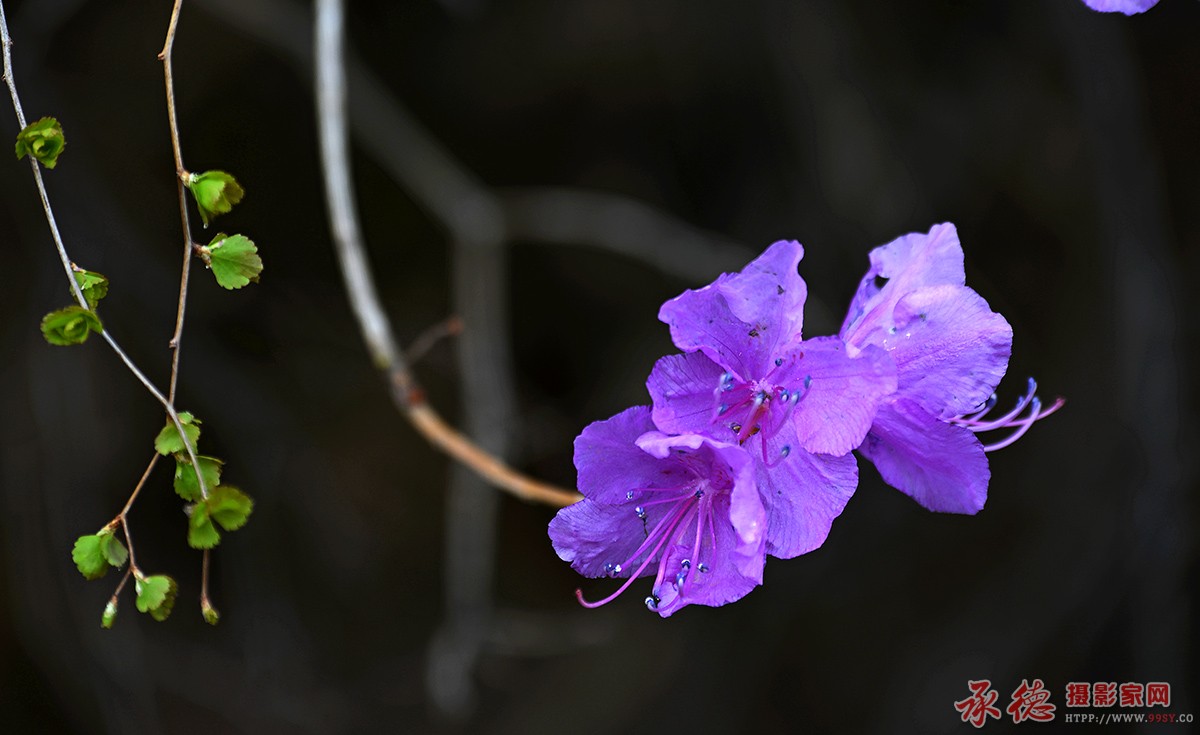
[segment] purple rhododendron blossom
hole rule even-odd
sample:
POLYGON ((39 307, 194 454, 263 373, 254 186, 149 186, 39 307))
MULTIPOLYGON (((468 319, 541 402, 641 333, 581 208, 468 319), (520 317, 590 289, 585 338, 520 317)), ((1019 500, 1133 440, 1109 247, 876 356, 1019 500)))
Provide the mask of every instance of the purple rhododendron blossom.
POLYGON ((654 422, 665 432, 705 432, 719 439, 744 444, 754 435, 762 439, 763 461, 772 466, 796 448, 840 457, 858 446, 868 430, 879 402, 895 389, 895 368, 882 349, 868 347, 851 356, 837 337, 802 340, 801 332, 806 286, 796 270, 804 251, 798 242, 780 240, 739 273, 724 274, 705 288, 687 291, 663 305, 658 318, 669 325, 675 345, 689 354, 670 356, 658 362, 647 384, 654 401, 654 422), (779 453, 768 454, 769 445, 778 445, 779 453))
POLYGON ((557 554, 585 577, 628 577, 615 593, 597 602, 587 602, 578 590, 579 601, 589 608, 603 605, 620 595, 639 577, 656 574, 646 605, 665 618, 688 604, 718 606, 739 599, 762 582, 768 526, 766 511, 755 482, 751 456, 740 446, 693 434, 670 436, 656 430, 647 407, 633 407, 609 419, 589 425, 574 442, 579 488, 585 499, 560 510, 550 524, 548 531, 557 554))
POLYGON ((1120 12, 1128 16, 1145 12, 1157 4, 1159 0, 1083 0, 1086 5, 1092 9, 1101 12, 1120 12))
POLYGON ((860 452, 873 462, 885 480, 931 510, 975 514, 985 505, 990 474, 985 452, 1007 446, 1042 417, 1058 409, 1061 400, 1043 412, 1032 381, 1029 392, 1011 413, 994 421, 983 420, 996 401, 993 392, 1007 369, 1013 333, 1005 318, 990 310, 985 300, 965 285, 962 249, 953 224, 935 225, 928 234, 910 233, 870 252, 871 267, 861 282, 840 333, 850 355, 871 347, 883 347, 897 364, 897 391, 880 407, 860 452), (1000 428, 1016 428, 1016 432, 1004 441, 985 447, 975 433, 1000 428))

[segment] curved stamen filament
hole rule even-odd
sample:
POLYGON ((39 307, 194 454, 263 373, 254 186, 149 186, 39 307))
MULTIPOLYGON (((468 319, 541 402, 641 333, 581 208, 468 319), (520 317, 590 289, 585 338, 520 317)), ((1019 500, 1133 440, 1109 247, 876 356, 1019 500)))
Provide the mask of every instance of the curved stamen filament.
POLYGON ((1002 417, 988 421, 980 421, 997 403, 994 393, 979 411, 952 419, 950 422, 976 433, 984 432, 1005 428, 1016 428, 1014 432, 1007 437, 997 442, 984 445, 984 452, 992 452, 1009 446, 1025 434, 1034 423, 1058 411, 1065 403, 1065 399, 1059 397, 1048 407, 1043 410, 1042 402, 1036 395, 1037 385, 1035 379, 1029 378, 1027 392, 1017 402, 1016 406, 1002 417))
POLYGON ((1033 423, 1054 413, 1065 404, 1065 399, 1059 398, 1046 410, 1042 412, 1040 399, 1035 397, 1032 401, 1032 406, 1030 414, 1027 418, 1012 422, 1011 426, 1018 426, 1018 430, 1006 438, 996 443, 984 446, 984 452, 990 452, 1007 447, 1013 443, 1029 430, 1033 423))
POLYGON ((1034 398, 1036 391, 1036 382, 1033 378, 1029 378, 1027 392, 1018 401, 1014 408, 1002 417, 988 422, 981 422, 974 418, 959 418, 954 421, 976 432, 987 431, 1008 426, 1025 408, 1034 398))

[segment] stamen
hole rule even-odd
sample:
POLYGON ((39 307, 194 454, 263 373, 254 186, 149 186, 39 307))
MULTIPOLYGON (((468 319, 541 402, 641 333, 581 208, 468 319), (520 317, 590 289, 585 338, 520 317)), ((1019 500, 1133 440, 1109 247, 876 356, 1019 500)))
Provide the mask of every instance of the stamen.
POLYGON ((985 452, 992 452, 1009 446, 1025 434, 1034 423, 1058 411, 1065 403, 1065 399, 1060 397, 1044 410, 1041 401, 1036 395, 1037 384, 1033 378, 1029 378, 1027 391, 1017 402, 1014 408, 1002 417, 988 421, 980 421, 996 404, 997 400, 994 394, 984 403, 981 409, 971 414, 950 419, 951 423, 978 433, 1005 428, 1016 428, 1014 432, 1007 437, 995 443, 985 444, 983 448, 985 452))
POLYGON ((1031 402, 1032 406, 1029 417, 1018 421, 1014 421, 1011 425, 1020 427, 1015 432, 1005 439, 993 444, 983 446, 985 452, 990 452, 1005 448, 1013 443, 1027 432, 1033 423, 1054 413, 1065 404, 1065 399, 1060 397, 1046 410, 1042 412, 1040 399, 1035 397, 1031 402))
MULTIPOLYGON (((582 606, 592 609, 605 605, 618 597, 635 581, 658 554, 665 542, 672 536, 674 529, 683 515, 688 509, 691 503, 682 503, 680 509, 672 516, 665 516, 656 526, 639 548, 630 558, 627 563, 631 563, 635 559, 643 552, 664 524, 670 523, 670 528, 660 536, 657 543, 638 568, 614 593, 597 602, 590 602, 584 599, 581 588, 576 590, 576 598, 582 606)), ((660 563, 660 579, 662 575, 661 562, 660 563)), ((658 599, 654 597, 656 606, 658 599)), ((659 586, 656 582, 655 589, 659 586)))
POLYGON ((1033 378, 1029 378, 1027 392, 1018 401, 1015 407, 1001 418, 986 422, 980 422, 976 420, 959 419, 955 421, 976 432, 1005 427, 1020 414, 1033 398, 1036 391, 1036 382, 1033 378))

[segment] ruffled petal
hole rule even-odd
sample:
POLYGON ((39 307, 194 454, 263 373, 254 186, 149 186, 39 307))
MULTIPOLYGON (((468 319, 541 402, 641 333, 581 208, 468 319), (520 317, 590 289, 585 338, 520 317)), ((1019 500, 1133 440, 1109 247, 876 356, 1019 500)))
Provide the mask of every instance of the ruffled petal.
POLYGON ((707 432, 713 419, 716 400, 715 396, 720 386, 720 377, 726 371, 701 352, 664 356, 655 365, 647 381, 647 388, 653 400, 652 418, 654 423, 660 430, 670 433, 707 432))
POLYGON ((964 256, 954 225, 949 222, 932 227, 928 234, 911 233, 873 250, 870 255, 871 267, 860 283, 839 334, 846 342, 856 348, 869 344, 879 344, 888 325, 883 324, 890 316, 895 303, 907 293, 928 285, 965 285, 964 256))
MULTIPOLYGON (((836 337, 822 337, 803 342, 799 351, 782 367, 787 368, 784 384, 798 390, 803 396, 790 414, 800 446, 810 452, 839 456, 850 452, 860 444, 870 427, 879 403, 897 389, 896 365, 881 348, 869 346, 854 358, 850 357, 842 341, 836 337)), ((772 412, 782 411, 780 406, 773 406, 772 412)))
POLYGON ((751 379, 766 373, 775 354, 800 341, 806 286, 796 270, 804 251, 798 242, 780 240, 739 273, 722 275, 713 283, 701 289, 688 291, 663 304, 658 318, 670 326, 672 338, 677 347, 688 352, 701 350, 721 366, 735 372, 742 378, 751 379))
POLYGON ((1145 12, 1157 4, 1159 0, 1084 0, 1085 4, 1094 10, 1101 12, 1120 12, 1128 16, 1145 12))
POLYGON ((660 462, 637 447, 635 442, 638 437, 654 428, 649 407, 640 406, 629 409, 606 420, 592 423, 574 441, 574 461, 578 472, 577 487, 585 497, 600 503, 613 504, 624 502, 628 489, 656 481, 661 474, 660 462))
POLYGON ((993 393, 1006 371, 1011 351, 1012 329, 1001 315, 992 311, 985 300, 969 288, 957 286, 937 286, 918 290, 906 295, 896 304, 888 335, 882 343, 898 366, 899 393, 918 402, 932 415, 949 418, 973 411, 993 393))
MULTIPOLYGON (((586 498, 570 506, 560 509, 549 525, 548 531, 554 548, 559 557, 586 577, 607 577, 612 565, 621 564, 631 557, 645 539, 647 524, 651 527, 662 518, 657 508, 643 520, 629 507, 598 503, 586 498)), ((650 565, 640 576, 657 572, 657 566, 650 565)), ((637 568, 626 567, 622 576, 627 577, 637 568)))
POLYGON ((968 429, 945 422, 931 415, 914 402, 901 399, 892 404, 881 407, 869 435, 859 451, 872 461, 886 482, 910 496, 925 508, 935 511, 971 514, 977 513, 985 505, 990 472, 982 444, 968 429))
POLYGON ((842 511, 856 488, 858 479, 857 464, 852 454, 836 457, 812 454, 796 447, 797 440, 792 429, 786 427, 767 442, 764 453, 769 460, 758 465, 757 477, 759 490, 768 518, 766 552, 778 558, 791 558, 813 550, 825 541, 833 521, 842 511), (785 446, 791 447, 785 456, 783 450, 785 446))

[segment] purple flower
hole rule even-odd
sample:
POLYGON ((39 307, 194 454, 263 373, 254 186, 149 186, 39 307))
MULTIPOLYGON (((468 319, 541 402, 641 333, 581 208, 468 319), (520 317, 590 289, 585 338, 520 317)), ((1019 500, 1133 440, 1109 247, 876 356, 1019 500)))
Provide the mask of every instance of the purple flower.
POLYGON ((1104 12, 1120 12, 1128 16, 1145 12, 1157 4, 1158 0, 1083 0, 1086 5, 1095 11, 1104 12))
POLYGON ((1061 400, 1043 412, 1034 382, 1013 412, 995 421, 983 420, 995 402, 994 390, 1006 371, 1012 343, 1011 326, 965 283, 962 250, 953 224, 935 225, 928 234, 911 233, 870 252, 871 267, 861 282, 840 333, 850 355, 872 347, 883 347, 897 364, 897 391, 880 407, 860 452, 873 462, 885 480, 931 510, 974 514, 984 506, 990 474, 985 452, 1009 445, 1038 419, 1058 409, 1061 400), (1000 428, 1016 428, 1016 432, 1004 441, 985 447, 974 433, 1000 428))
POLYGON ((752 459, 742 447, 695 434, 669 436, 655 430, 648 407, 634 407, 605 421, 593 423, 575 440, 575 458, 579 487, 585 499, 559 511, 549 525, 549 534, 557 554, 585 577, 628 577, 616 592, 597 602, 585 601, 580 590, 576 595, 585 607, 598 607, 616 598, 639 577, 656 574, 646 605, 666 618, 687 604, 718 606, 739 599, 761 583, 768 532, 766 512, 755 485, 752 459))
POLYGON ((857 484, 857 467, 849 452, 860 444, 871 426, 878 404, 896 388, 895 367, 882 348, 867 347, 850 356, 841 340, 831 337, 803 341, 801 331, 806 288, 796 269, 804 251, 797 242, 779 241, 739 273, 725 274, 703 289, 687 291, 663 305, 659 317, 670 326, 674 344, 689 353, 659 359, 647 383, 653 402, 653 421, 664 432, 705 434, 725 443, 743 445, 754 457, 758 485, 768 515, 767 553, 787 559, 820 546, 857 484))

